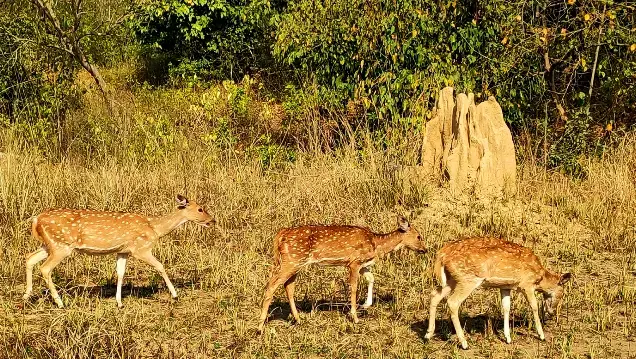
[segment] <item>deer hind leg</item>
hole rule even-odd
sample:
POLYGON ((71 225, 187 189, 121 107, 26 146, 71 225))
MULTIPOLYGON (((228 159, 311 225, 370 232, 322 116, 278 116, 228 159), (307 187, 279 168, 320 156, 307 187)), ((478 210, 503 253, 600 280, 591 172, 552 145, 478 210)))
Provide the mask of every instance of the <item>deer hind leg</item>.
POLYGON ((168 276, 162 263, 159 262, 150 251, 142 251, 144 252, 132 253, 134 257, 147 263, 153 267, 158 271, 164 280, 170 292, 173 299, 177 299, 177 294, 175 289, 168 276))
POLYGON ((49 289, 51 295, 55 302, 59 308, 63 308, 63 303, 58 293, 52 280, 52 276, 51 274, 54 268, 65 258, 72 252, 72 249, 67 247, 56 247, 55 250, 50 250, 49 255, 45 262, 41 265, 40 270, 49 289))
POLYGON ((510 309, 511 305, 511 289, 500 289, 502 308, 504 319, 504 335, 507 343, 510 344, 511 342, 509 322, 510 309))
POLYGON ((116 268, 117 278, 117 282, 116 301, 119 308, 123 307, 121 296, 122 287, 128 255, 123 253, 117 254, 116 268))
POLYGON ((357 316, 357 286, 360 274, 360 267, 357 265, 353 265, 349 267, 349 270, 350 302, 351 306, 350 313, 355 324, 360 322, 357 316))
POLYGON ((372 305, 373 295, 374 274, 366 267, 363 267, 360 271, 361 274, 368 284, 367 289, 367 294, 366 299, 362 307, 366 309, 372 305))
POLYGON ((535 296, 533 288, 524 289, 524 293, 528 302, 531 307, 533 313, 535 325, 538 335, 541 340, 545 340, 545 336, 543 331, 539 314, 537 301, 535 296))
POLYGON ((291 311, 294 318, 297 323, 300 323, 300 318, 298 314, 294 299, 295 282, 297 275, 298 274, 293 274, 284 284, 291 311))
POLYGON ((49 254, 47 252, 45 247, 41 247, 41 248, 34 252, 26 256, 26 284, 25 293, 23 297, 23 300, 27 301, 31 294, 33 281, 32 279, 33 269, 34 266, 41 261, 47 258, 49 254))
POLYGON ((431 295, 429 313, 429 320, 427 332, 425 336, 425 339, 429 340, 433 337, 435 329, 435 322, 437 307, 442 300, 451 292, 452 288, 448 285, 443 287, 441 286, 431 291, 431 295))
POLYGON ((464 300, 472 293, 472 291, 480 286, 483 280, 479 279, 477 280, 458 283, 448 298, 447 302, 451 315, 451 319, 459 340, 463 349, 467 349, 468 345, 464 335, 464 333, 459 320, 459 309, 464 300))
MULTIPOLYGON (((280 285, 284 283, 293 276, 296 272, 296 270, 291 268, 286 270, 280 270, 272 275, 265 289, 262 302, 262 306, 258 329, 259 333, 262 333, 266 319, 267 319, 269 307, 273 299, 273 295, 275 291, 280 285)), ((291 308, 291 301, 290 306, 291 308)))

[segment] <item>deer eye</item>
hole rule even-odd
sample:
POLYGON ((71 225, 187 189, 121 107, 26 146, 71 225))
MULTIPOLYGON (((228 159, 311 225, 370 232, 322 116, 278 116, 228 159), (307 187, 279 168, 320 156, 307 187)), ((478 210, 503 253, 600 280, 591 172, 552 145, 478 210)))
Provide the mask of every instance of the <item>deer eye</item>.
POLYGON ((203 212, 203 210, 204 209, 200 208, 199 207, 198 212, 203 212))
POLYGON ((421 240, 421 236, 419 234, 417 238, 419 240, 421 240))

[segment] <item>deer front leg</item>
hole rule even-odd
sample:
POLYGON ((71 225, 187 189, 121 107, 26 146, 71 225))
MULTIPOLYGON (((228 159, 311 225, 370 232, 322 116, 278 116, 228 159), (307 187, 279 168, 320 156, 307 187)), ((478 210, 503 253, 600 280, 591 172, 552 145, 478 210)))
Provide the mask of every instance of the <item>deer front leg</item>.
POLYGON ((373 296, 373 292, 374 276, 371 271, 367 267, 363 267, 360 271, 363 277, 367 282, 368 283, 366 300, 362 306, 362 308, 367 308, 371 306, 372 304, 373 296))
POLYGON ((117 282, 116 301, 119 308, 122 308, 123 306, 121 298, 121 294, 124 275, 126 266, 126 262, 128 257, 128 254, 121 253, 117 255, 116 269, 117 275, 117 282))
POLYGON ((529 304, 532 310, 534 318, 535 326, 540 339, 545 341, 545 336, 543 331, 539 314, 537 301, 534 292, 534 288, 527 288, 523 290, 529 304))
POLYGON ((349 266, 350 277, 349 275, 350 295, 350 300, 351 308, 350 312, 354 323, 359 323, 359 320, 357 316, 357 285, 360 274, 360 266, 356 264, 349 266))
POLYGON ((509 323, 509 318, 511 302, 511 289, 502 289, 500 290, 502 306, 502 310, 504 318, 504 335, 507 343, 510 344, 511 342, 509 323))
POLYGON ((147 263, 156 269, 160 274, 163 278, 170 292, 173 299, 177 300, 177 295, 176 291, 167 274, 164 267, 154 256, 150 251, 145 251, 140 253, 133 253, 134 257, 143 261, 147 263))

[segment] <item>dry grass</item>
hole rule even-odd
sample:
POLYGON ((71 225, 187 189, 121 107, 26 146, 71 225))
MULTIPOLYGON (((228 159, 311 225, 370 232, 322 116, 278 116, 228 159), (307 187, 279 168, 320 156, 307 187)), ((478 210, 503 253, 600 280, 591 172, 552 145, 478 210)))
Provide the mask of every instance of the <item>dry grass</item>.
MULTIPOLYGON (((363 151, 348 149, 331 154, 299 152, 296 161, 265 170, 259 157, 239 155, 217 147, 207 147, 188 126, 177 127, 175 149, 149 159, 103 155, 94 160, 80 161, 70 157, 53 162, 34 151, 9 141, 11 134, 4 134, 6 155, 0 158, 0 358, 164 357, 363 358, 371 357, 588 358, 636 357, 636 158, 633 138, 602 158, 587 161, 588 178, 578 181, 531 166, 521 166, 517 197, 498 203, 450 196, 445 188, 430 184, 404 182, 392 164, 395 157, 366 144, 363 151), (183 193, 205 205, 218 221, 218 228, 209 230, 187 224, 163 239, 155 254, 164 264, 181 297, 173 304, 160 276, 147 265, 131 259, 126 275, 123 310, 117 310, 114 297, 115 257, 73 256, 54 270, 54 279, 68 308, 57 310, 36 270, 34 298, 22 308, 21 299, 24 288, 24 255, 40 245, 29 236, 30 217, 49 207, 70 207, 133 211, 156 215, 172 210, 174 194, 183 193), (513 344, 507 345, 502 339, 498 293, 481 290, 473 294, 461 309, 471 350, 459 350, 445 310, 440 310, 438 335, 430 344, 424 341, 429 292, 431 288, 430 263, 437 247, 462 235, 498 235, 533 248, 551 269, 572 271, 577 279, 569 286, 561 319, 546 322, 547 342, 538 342, 527 306, 520 294, 513 297, 513 344), (361 323, 354 326, 346 315, 345 270, 338 268, 312 268, 299 275, 297 294, 303 323, 293 326, 282 289, 277 292, 264 335, 256 335, 258 308, 271 263, 271 241, 278 228, 303 223, 342 223, 368 226, 380 232, 394 229, 396 213, 416 209, 411 222, 429 242, 431 252, 421 255, 405 251, 390 255, 376 265, 376 303, 361 316, 361 323)), ((130 120, 150 108, 122 112, 120 136, 134 136, 137 122, 130 120)), ((169 122, 189 120, 185 114, 167 114, 169 122)), ((152 102, 137 101, 137 106, 152 106, 152 102)), ((129 147, 134 139, 121 138, 129 147)), ((99 116, 87 108, 83 114, 99 116)))

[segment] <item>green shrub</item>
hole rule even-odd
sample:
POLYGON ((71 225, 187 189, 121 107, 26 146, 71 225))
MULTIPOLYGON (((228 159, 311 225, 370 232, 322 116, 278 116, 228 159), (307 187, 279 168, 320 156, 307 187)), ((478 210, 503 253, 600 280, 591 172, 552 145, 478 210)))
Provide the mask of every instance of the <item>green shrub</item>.
POLYGON ((141 15, 136 19, 135 26, 136 32, 141 42, 154 48, 156 52, 169 57, 169 70, 172 79, 180 79, 188 83, 195 83, 202 79, 240 79, 252 67, 266 66, 271 58, 269 48, 271 43, 270 20, 285 3, 266 0, 153 0, 142 6, 141 15))

